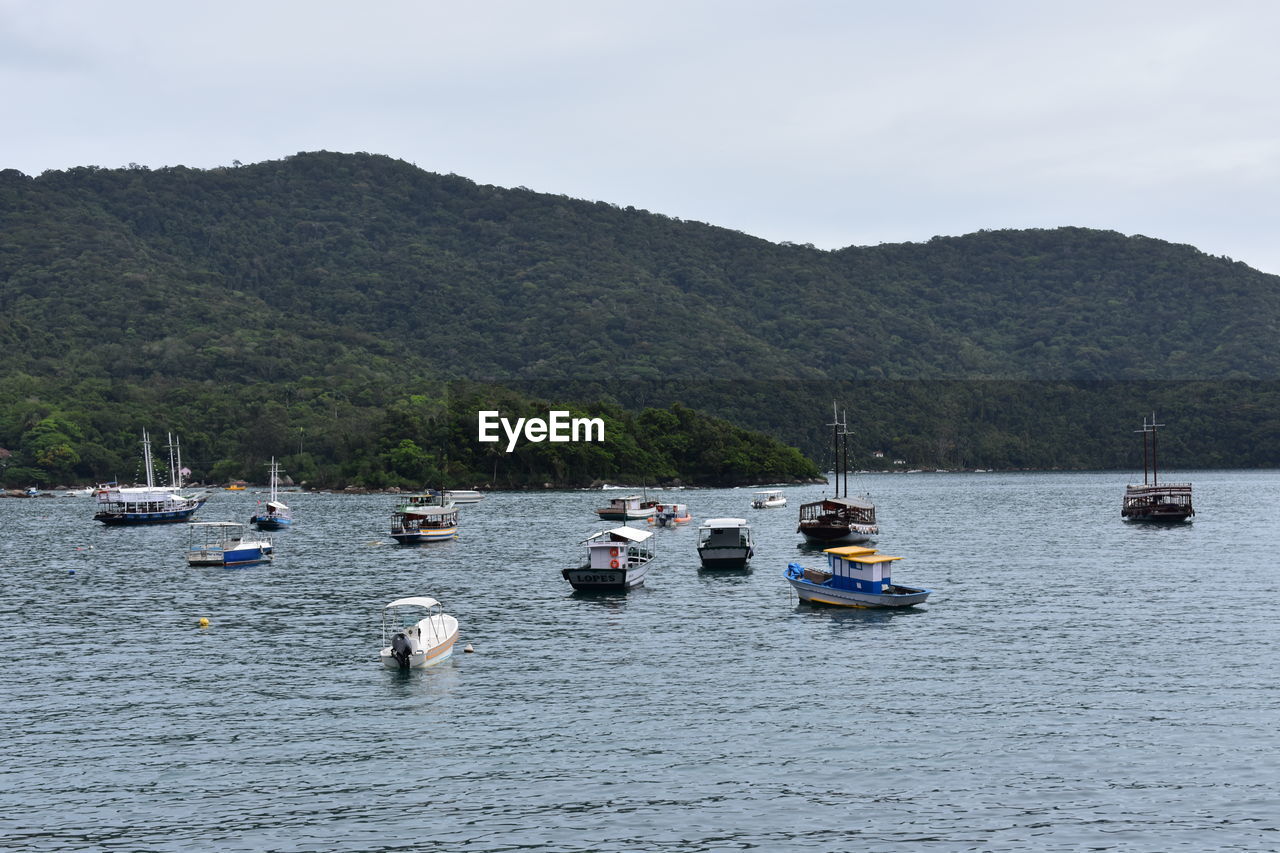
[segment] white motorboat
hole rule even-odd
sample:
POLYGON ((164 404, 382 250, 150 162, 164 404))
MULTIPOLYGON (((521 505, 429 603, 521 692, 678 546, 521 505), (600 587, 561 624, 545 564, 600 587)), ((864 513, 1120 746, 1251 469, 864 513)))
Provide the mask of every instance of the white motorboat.
POLYGON ((595 509, 595 511, 601 520, 612 521, 623 521, 648 518, 655 514, 656 502, 646 500, 640 495, 632 495, 611 499, 608 507, 595 509))
POLYGON ((237 522, 222 521, 218 522, 193 522, 188 525, 190 540, 187 552, 187 561, 189 566, 240 566, 272 561, 273 555, 273 546, 269 537, 258 534, 247 535, 247 525, 237 522))
POLYGON ((586 564, 579 567, 562 569, 562 575, 577 591, 622 592, 643 584, 649 563, 654 557, 652 542, 653 532, 623 526, 594 534, 582 542, 587 546, 588 556, 586 564))
POLYGON ((752 501, 752 507, 758 509, 781 507, 786 505, 787 501, 781 490, 762 490, 754 492, 754 497, 752 501))
POLYGON ((443 612, 442 605, 432 597, 406 597, 391 602, 384 607, 382 625, 384 647, 380 651, 380 660, 387 667, 402 669, 425 668, 449 658, 458 637, 459 625, 457 618, 443 612))
POLYGON ((483 500, 485 495, 477 490, 445 490, 444 495, 445 499, 455 504, 470 504, 477 503, 483 500))
POLYGON ((745 519, 735 518, 706 519, 698 529, 699 536, 697 548, 702 567, 709 569, 741 569, 746 567, 747 561, 754 555, 754 545, 751 531, 745 519))

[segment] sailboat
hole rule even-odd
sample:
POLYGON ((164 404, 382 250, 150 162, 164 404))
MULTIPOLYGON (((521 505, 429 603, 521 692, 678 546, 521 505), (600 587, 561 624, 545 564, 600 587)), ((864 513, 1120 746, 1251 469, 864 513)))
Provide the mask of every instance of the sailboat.
POLYGON ((1157 446, 1157 430, 1164 424, 1157 424, 1154 412, 1149 423, 1144 416, 1143 429, 1135 431, 1143 434, 1144 469, 1144 481, 1142 485, 1130 484, 1126 486, 1121 514, 1123 520, 1138 522, 1188 522, 1195 515, 1192 503, 1192 487, 1190 483, 1172 484, 1160 484, 1158 477, 1157 446))
POLYGON ((879 531, 876 521, 876 507, 869 499, 848 497, 847 412, 842 420, 833 401, 833 422, 827 425, 833 427, 833 448, 836 458, 835 495, 818 501, 801 505, 797 530, 810 542, 822 544, 862 544, 870 541, 879 531), (843 494, 841 490, 841 471, 843 471, 843 494))
POLYGON ((146 486, 127 487, 109 486, 99 488, 95 493, 98 507, 94 519, 110 526, 185 522, 207 501, 207 495, 185 495, 181 493, 183 472, 178 438, 171 434, 167 435, 170 466, 170 487, 156 487, 149 434, 143 429, 142 446, 146 480, 146 486))
POLYGON ((250 519, 250 523, 254 525, 260 530, 276 530, 291 525, 293 521, 292 513, 290 507, 280 500, 278 493, 279 476, 280 470, 277 462, 273 456, 270 463, 270 489, 269 498, 265 505, 260 503, 254 514, 250 519))

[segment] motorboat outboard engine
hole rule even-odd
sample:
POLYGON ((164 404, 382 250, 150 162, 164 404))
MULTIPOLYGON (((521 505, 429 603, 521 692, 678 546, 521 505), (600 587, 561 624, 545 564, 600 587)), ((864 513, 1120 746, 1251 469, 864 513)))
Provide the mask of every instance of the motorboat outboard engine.
POLYGON ((409 668, 409 663, 412 652, 412 647, 409 639, 402 631, 395 634, 392 640, 391 654, 399 663, 401 669, 409 668))

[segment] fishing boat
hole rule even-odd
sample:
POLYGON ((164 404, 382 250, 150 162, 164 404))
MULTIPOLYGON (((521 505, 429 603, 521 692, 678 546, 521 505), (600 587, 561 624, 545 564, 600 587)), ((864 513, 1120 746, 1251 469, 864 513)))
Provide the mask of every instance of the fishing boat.
POLYGON ((652 532, 623 526, 594 534, 582 542, 587 548, 587 562, 580 567, 562 569, 562 575, 577 591, 606 592, 622 592, 643 584, 649 563, 653 559, 652 532))
POLYGON ((763 490, 754 492, 754 496, 752 502, 752 507, 756 509, 763 509, 781 507, 786 505, 787 501, 781 490, 763 490))
POLYGON ((720 518, 705 520, 698 529, 698 539, 697 550, 703 569, 739 569, 746 568, 748 560, 754 555, 754 544, 751 530, 745 519, 737 518, 720 518))
POLYGON ((458 535, 459 511, 453 503, 447 500, 441 491, 431 490, 422 494, 410 496, 407 502, 399 506, 392 514, 390 536, 401 544, 412 544, 453 539, 458 535))
POLYGON ((250 534, 243 523, 227 521, 212 522, 189 522, 189 542, 186 558, 189 566, 220 566, 227 567, 242 566, 271 561, 273 557, 273 546, 270 538, 259 534, 250 534))
POLYGON ((654 515, 656 503, 645 501, 641 495, 631 495, 610 499, 608 507, 595 509, 595 511, 601 520, 610 521, 623 521, 649 518, 654 515))
POLYGON ((443 612, 442 606, 436 599, 428 597, 406 597, 391 602, 383 608, 382 630, 384 647, 380 650, 380 659, 384 666, 400 669, 409 669, 429 667, 450 657, 458 636, 459 624, 457 618, 443 612))
POLYGON ((142 441, 146 486, 122 487, 115 484, 105 485, 95 491, 97 506, 94 519, 110 526, 187 522, 207 499, 207 495, 185 495, 181 493, 183 472, 179 444, 175 436, 169 435, 171 487, 156 487, 150 437, 144 429, 142 441))
POLYGON ((470 504, 477 503, 483 500, 485 495, 477 490, 447 490, 443 493, 446 499, 456 504, 470 504))
POLYGON ((801 505, 797 530, 810 542, 822 544, 865 544, 880 532, 876 520, 876 506, 868 499, 848 497, 848 446, 847 413, 844 420, 835 415, 835 405, 833 405, 833 437, 833 448, 836 458, 836 466, 833 472, 836 488, 833 496, 801 505), (843 494, 841 494, 841 471, 843 475, 843 494))
POLYGON ((291 525, 293 521, 291 508, 280 499, 278 494, 279 472, 279 466, 273 456, 270 463, 270 489, 268 501, 264 504, 260 503, 249 522, 260 530, 276 530, 291 525))
POLYGON ((1157 437, 1158 428, 1165 425, 1156 423, 1154 412, 1149 423, 1144 416, 1143 429, 1134 431, 1143 433, 1144 481, 1142 485, 1130 484, 1126 486, 1121 514, 1124 521, 1141 522, 1180 523, 1191 521, 1195 514, 1192 504, 1192 485, 1188 483, 1160 483, 1158 478, 1157 437))
POLYGON ((649 519, 650 523, 660 526, 673 526, 690 523, 693 519, 685 504, 666 504, 656 503, 653 507, 654 513, 649 519))
POLYGON ((801 599, 807 602, 859 608, 897 608, 913 606, 925 602, 932 590, 895 585, 891 579, 891 567, 900 557, 879 554, 875 549, 858 546, 845 546, 824 550, 828 561, 826 570, 807 568, 797 563, 790 563, 784 572, 784 576, 801 599))

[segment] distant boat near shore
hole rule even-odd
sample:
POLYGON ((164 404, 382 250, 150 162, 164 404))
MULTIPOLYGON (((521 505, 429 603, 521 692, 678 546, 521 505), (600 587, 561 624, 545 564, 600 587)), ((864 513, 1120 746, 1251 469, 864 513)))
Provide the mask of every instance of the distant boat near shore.
POLYGON ((1149 423, 1144 416, 1143 429, 1136 431, 1143 434, 1144 480, 1142 485, 1130 484, 1126 486, 1121 514, 1123 520, 1134 522, 1182 523, 1191 521, 1195 514, 1192 503, 1192 485, 1188 483, 1159 483, 1157 444, 1157 431, 1164 424, 1157 424, 1154 412, 1149 423))

